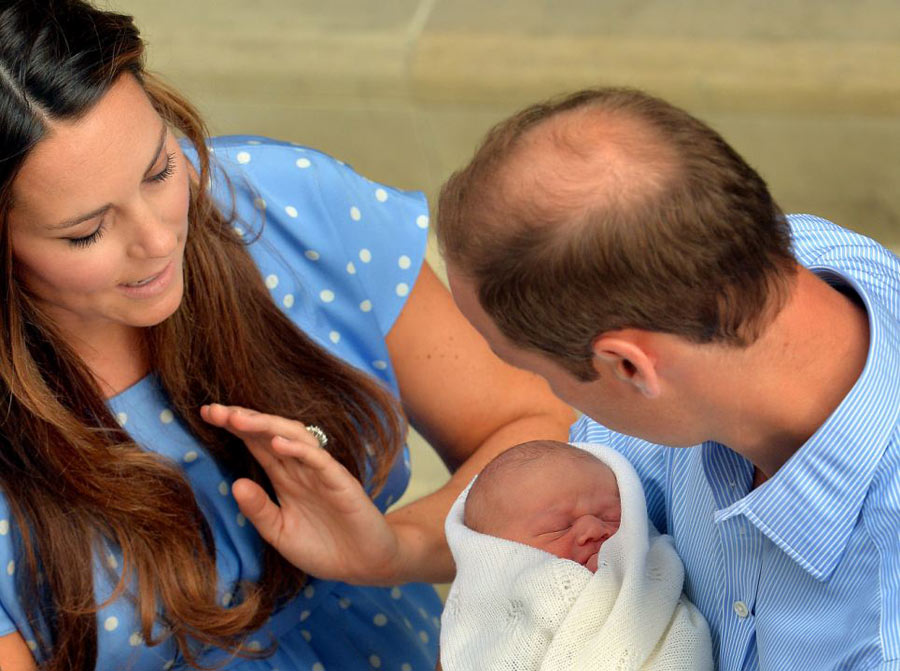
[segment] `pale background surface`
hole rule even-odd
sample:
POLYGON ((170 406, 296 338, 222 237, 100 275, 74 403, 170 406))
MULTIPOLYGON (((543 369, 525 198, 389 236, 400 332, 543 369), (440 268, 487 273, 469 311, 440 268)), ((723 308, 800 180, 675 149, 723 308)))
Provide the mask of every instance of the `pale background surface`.
MULTIPOLYGON (((664 96, 712 124, 763 174, 785 211, 817 213, 900 249, 900 8, 897 0, 760 0, 737 2, 709 0, 329 0, 105 0, 109 6, 135 15, 150 45, 149 64, 187 94, 201 108, 214 132, 260 134, 308 144, 345 160, 372 179, 425 191, 433 203, 439 184, 466 160, 488 127, 522 105, 565 91, 598 84, 634 85, 664 96)), ((414 479, 408 496, 417 496, 440 485, 447 473, 431 451, 416 439, 413 445, 414 479)))

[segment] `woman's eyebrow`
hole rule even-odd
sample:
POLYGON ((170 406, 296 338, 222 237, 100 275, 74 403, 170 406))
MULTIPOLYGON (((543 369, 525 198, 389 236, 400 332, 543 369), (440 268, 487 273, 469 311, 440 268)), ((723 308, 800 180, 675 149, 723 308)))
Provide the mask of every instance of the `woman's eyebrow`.
POLYGON ((148 174, 153 168, 165 144, 167 136, 168 128, 167 124, 163 122, 159 140, 156 150, 144 174, 148 174))
MULTIPOLYGON (((70 228, 101 215, 107 211, 112 205, 108 203, 86 214, 49 226, 50 230, 57 230, 70 228)), ((158 144, 152 158, 144 172, 144 176, 151 171, 164 147, 166 141, 168 130, 168 126, 163 123, 158 144)))

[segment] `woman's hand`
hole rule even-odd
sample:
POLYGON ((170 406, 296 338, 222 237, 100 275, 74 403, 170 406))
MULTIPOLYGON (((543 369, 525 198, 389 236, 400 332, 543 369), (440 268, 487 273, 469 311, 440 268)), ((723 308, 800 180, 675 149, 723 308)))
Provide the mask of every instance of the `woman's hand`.
POLYGON ((262 487, 248 479, 238 479, 233 486, 233 494, 241 511, 254 525, 262 537, 288 560, 302 570, 317 577, 359 584, 391 584, 400 556, 396 534, 356 479, 324 449, 302 423, 277 416, 264 414, 240 407, 214 404, 201 408, 201 417, 211 424, 225 429, 241 439, 266 472, 275 490, 277 502, 273 502, 262 487))

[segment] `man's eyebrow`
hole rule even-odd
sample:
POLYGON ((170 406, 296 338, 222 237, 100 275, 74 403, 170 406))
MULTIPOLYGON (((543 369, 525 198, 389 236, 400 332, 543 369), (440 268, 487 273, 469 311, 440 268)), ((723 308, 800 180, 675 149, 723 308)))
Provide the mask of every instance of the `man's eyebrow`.
MULTIPOLYGON (((111 204, 106 204, 88 213, 66 221, 50 226, 50 230, 58 230, 70 228, 101 215, 111 208, 111 204)), ((149 164, 144 173, 146 175, 152 170, 164 146, 167 137, 168 127, 164 122, 157 147, 149 164)))

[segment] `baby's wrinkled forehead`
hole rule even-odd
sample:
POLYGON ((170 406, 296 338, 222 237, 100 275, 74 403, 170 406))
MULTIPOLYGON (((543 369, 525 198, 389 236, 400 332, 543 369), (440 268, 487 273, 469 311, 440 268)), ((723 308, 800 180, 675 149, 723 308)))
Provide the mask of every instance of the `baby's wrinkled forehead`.
POLYGON ((596 489, 603 487, 616 487, 615 475, 604 462, 589 452, 565 443, 553 441, 534 441, 513 447, 494 458, 480 473, 470 489, 465 506, 464 521, 470 528, 481 530, 494 518, 504 516, 504 511, 516 511, 518 502, 527 502, 540 490, 548 489, 571 492, 576 487, 596 489), (598 477, 591 477, 595 472, 598 477), (613 477, 602 477, 607 474, 613 477))

